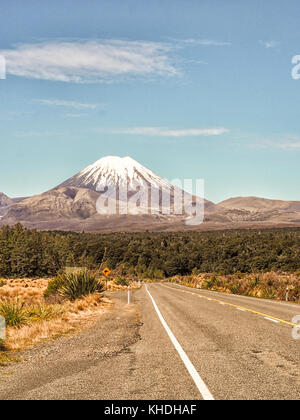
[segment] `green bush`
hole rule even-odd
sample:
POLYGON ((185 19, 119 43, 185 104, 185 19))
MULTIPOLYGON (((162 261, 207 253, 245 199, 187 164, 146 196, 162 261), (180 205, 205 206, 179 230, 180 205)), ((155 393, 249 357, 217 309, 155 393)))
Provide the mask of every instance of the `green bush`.
POLYGON ((5 280, 0 279, 0 288, 6 285, 7 284, 5 280))
POLYGON ((262 298, 267 299, 271 299, 269 300, 275 299, 276 295, 276 291, 269 287, 266 287, 263 289, 262 298))
POLYGON ((30 321, 45 321, 56 318, 60 316, 64 313, 64 309, 59 305, 53 306, 40 305, 42 306, 32 307, 31 307, 27 309, 27 314, 30 321))
POLYGON ((56 279, 56 282, 53 286, 53 290, 61 296, 72 301, 96 292, 100 293, 104 291, 104 286, 95 275, 88 272, 82 272, 66 275, 68 274, 63 274, 56 279))
POLYGON ((1 302, 0 303, 0 315, 4 317, 6 321, 6 325, 9 326, 15 327, 16 326, 20 326, 27 323, 28 321, 28 314, 25 308, 25 303, 21 302, 17 299, 15 300, 5 300, 1 302))
POLYGON ((59 289, 63 286, 65 279, 65 275, 58 275, 57 277, 50 281, 49 280, 48 286, 45 292, 44 291, 44 296, 45 298, 49 297, 58 293, 59 289))
POLYGON ((211 278, 203 283, 202 288, 205 289, 211 289, 216 285, 217 281, 218 280, 216 275, 214 274, 211 278))
POLYGON ((121 286, 129 286, 129 280, 123 277, 119 277, 114 280, 114 281, 116 285, 121 286))
MULTIPOLYGON (((60 316, 64 313, 64 309, 60 305, 52 306, 46 306, 46 305, 26 307, 24 302, 20 302, 18 299, 14 300, 7 300, 0 301, 0 315, 4 317, 6 322, 6 326, 11 327, 18 327, 31 322, 42 321, 46 321, 60 316)), ((1 344, 0 349, 1 351, 1 344)))
MULTIPOLYGON (((0 339, 0 352, 3 351, 7 350, 6 349, 6 347, 3 339, 0 339)), ((0 355, 0 367, 1 365, 1 353, 0 355)))
POLYGON ((236 282, 234 282, 230 284, 229 287, 230 290, 232 294, 239 294, 240 288, 240 284, 236 282))
POLYGON ((251 279, 250 286, 252 288, 253 288, 257 287, 260 283, 260 278, 258 276, 254 276, 256 277, 252 280, 251 279))

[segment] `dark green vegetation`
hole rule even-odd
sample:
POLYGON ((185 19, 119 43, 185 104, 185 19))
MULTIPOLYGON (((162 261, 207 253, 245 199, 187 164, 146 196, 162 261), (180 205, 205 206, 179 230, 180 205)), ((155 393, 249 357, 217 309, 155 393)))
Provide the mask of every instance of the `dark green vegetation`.
POLYGON ((125 286, 123 287, 129 286, 130 283, 128 279, 124 277, 118 277, 114 279, 115 284, 119 286, 125 286))
POLYGON ((104 286, 99 280, 95 274, 90 273, 86 271, 77 273, 65 274, 58 275, 54 280, 50 281, 47 289, 45 293, 45 297, 57 294, 66 299, 73 301, 87 295, 95 293, 100 293, 104 291, 104 286))
POLYGON ((133 233, 96 234, 53 232, 40 232, 24 229, 20 224, 13 227, 3 227, 0 231, 0 277, 41 277, 54 276, 66 267, 78 266, 96 270, 103 262, 115 271, 118 276, 136 275, 140 277, 157 278, 170 277, 176 275, 188 275, 199 272, 226 274, 277 271, 294 272, 300 269, 300 229, 245 230, 237 230, 216 232, 154 233, 133 233))

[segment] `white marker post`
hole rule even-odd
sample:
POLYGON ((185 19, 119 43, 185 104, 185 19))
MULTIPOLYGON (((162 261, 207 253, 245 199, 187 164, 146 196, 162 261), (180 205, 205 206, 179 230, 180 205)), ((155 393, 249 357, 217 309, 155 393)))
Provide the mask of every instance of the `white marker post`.
POLYGON ((131 290, 129 285, 128 287, 128 305, 130 305, 131 301, 131 290))
POLYGON ((289 300, 289 289, 287 286, 286 291, 286 302, 290 301, 289 300))
POLYGON ((4 317, 2 316, 0 316, 0 340, 5 340, 6 338, 6 321, 4 317))

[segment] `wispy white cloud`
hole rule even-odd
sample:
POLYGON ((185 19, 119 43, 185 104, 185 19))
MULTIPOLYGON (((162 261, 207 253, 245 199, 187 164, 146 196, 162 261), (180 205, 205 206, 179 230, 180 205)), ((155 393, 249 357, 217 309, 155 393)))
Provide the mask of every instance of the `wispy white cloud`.
POLYGON ((174 137, 211 136, 215 136, 224 134, 229 132, 229 130, 225 128, 200 128, 178 129, 172 129, 164 127, 134 127, 130 128, 125 128, 108 130, 109 133, 114 134, 144 135, 149 136, 174 137))
POLYGON ((52 131, 24 131, 22 132, 17 132, 14 134, 18 137, 47 137, 52 136, 54 137, 59 136, 63 136, 67 133, 52 131))
POLYGON ((71 108, 79 110, 95 110, 99 105, 103 108, 103 104, 97 104, 83 103, 72 101, 61 100, 55 99, 36 99, 33 101, 43 105, 54 106, 62 107, 71 108))
POLYGON ((0 50, 0 55, 6 57, 7 73, 16 76, 54 81, 82 83, 97 82, 111 82, 117 79, 136 76, 144 77, 163 76, 173 76, 179 73, 172 63, 171 54, 172 47, 168 44, 153 42, 143 42, 112 40, 100 40, 96 41, 74 41, 70 42, 60 41, 18 45, 11 49, 0 50))
POLYGON ((267 149, 278 149, 288 151, 295 151, 299 150, 300 152, 300 138, 293 140, 287 140, 285 139, 277 141, 268 140, 264 140, 261 144, 261 147, 267 149))
POLYGON ((270 41, 260 41, 260 44, 266 48, 269 49, 278 47, 280 44, 280 42, 272 40, 270 41))
POLYGON ((198 39, 190 38, 192 39, 188 39, 180 40, 183 44, 192 45, 211 46, 230 46, 233 44, 230 42, 222 41, 207 39, 198 39))
POLYGON ((300 136, 296 134, 287 133, 274 135, 273 137, 265 137, 258 134, 252 133, 233 133, 232 137, 237 140, 233 143, 234 146, 245 147, 253 149, 270 150, 276 150, 276 149, 284 151, 300 151, 300 136))
POLYGON ((88 115, 86 114, 79 114, 71 113, 68 113, 64 114, 64 117, 69 118, 78 118, 85 117, 88 115))
POLYGON ((289 150, 300 150, 300 140, 297 142, 291 143, 293 142, 288 143, 284 143, 278 144, 278 146, 280 149, 289 150))

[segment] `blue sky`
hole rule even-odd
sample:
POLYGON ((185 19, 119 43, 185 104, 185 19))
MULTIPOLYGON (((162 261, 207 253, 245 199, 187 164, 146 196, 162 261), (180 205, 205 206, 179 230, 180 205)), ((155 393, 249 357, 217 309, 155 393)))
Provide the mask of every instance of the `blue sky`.
POLYGON ((280 0, 255 0, 244 2, 234 0, 84 0, 26 0, 2 0, 0 19, 0 54, 6 58, 7 80, 0 80, 0 123, 1 127, 0 190, 13 197, 39 193, 53 187, 91 163, 106 155, 130 156, 165 178, 204 178, 207 198, 216 202, 234 196, 253 195, 279 199, 300 200, 300 120, 299 109, 300 80, 292 79, 292 57, 300 54, 299 0, 291 0, 285 4, 280 0))

